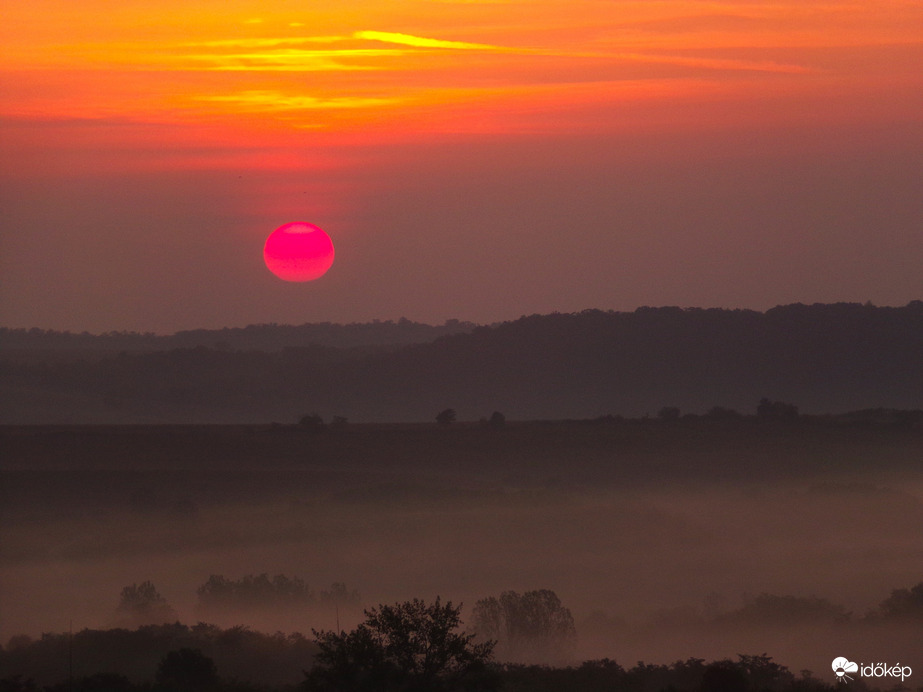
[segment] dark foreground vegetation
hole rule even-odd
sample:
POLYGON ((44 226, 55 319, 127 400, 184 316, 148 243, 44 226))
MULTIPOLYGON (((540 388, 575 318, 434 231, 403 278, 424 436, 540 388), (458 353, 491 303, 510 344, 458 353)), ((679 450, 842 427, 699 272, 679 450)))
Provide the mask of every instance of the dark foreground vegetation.
MULTIPOLYGON (((176 623, 144 626, 136 629, 83 630, 70 634, 44 634, 37 640, 22 636, 12 638, 3 650, 1 668, 5 682, 0 684, 0 690, 13 690, 17 687, 1 687, 17 675, 21 681, 32 680, 51 689, 69 690, 67 682, 72 672, 76 682, 74 689, 108 691, 149 689, 166 663, 167 673, 177 669, 186 671, 191 678, 205 667, 216 672, 209 676, 216 680, 218 672, 224 680, 245 679, 273 686, 299 681, 317 650, 313 643, 300 634, 263 634, 241 627, 225 629, 202 623, 192 626, 176 623), (179 654, 186 662, 167 660, 171 653, 183 651, 199 654, 179 654), (210 665, 201 665, 206 658, 210 665)), ((187 689, 168 685, 163 689, 187 689)))
MULTIPOLYGON (((268 684, 229 678, 221 673, 221 668, 200 649, 181 648, 168 651, 152 669, 148 682, 134 682, 129 677, 116 673, 98 673, 64 678, 51 685, 39 685, 33 679, 15 675, 0 679, 0 692, 295 692, 328 690, 340 692, 514 692, 832 692, 836 686, 805 670, 796 675, 766 655, 741 655, 736 660, 726 659, 710 662, 695 658, 658 665, 640 662, 628 669, 609 659, 587 661, 574 666, 557 668, 535 665, 488 664, 473 671, 462 681, 423 687, 401 682, 376 686, 358 680, 342 684, 321 682, 315 677, 296 684, 268 684)), ((859 682, 851 689, 866 690, 866 686, 859 682)))
MULTIPOLYGON (((314 631, 311 641, 299 633, 266 635, 241 626, 225 629, 203 623, 190 627, 179 623, 143 626, 136 629, 88 630, 63 634, 43 634, 38 641, 24 635, 14 636, 0 652, 0 692, 198 692, 296 690, 307 692, 543 692, 602 692, 825 692, 834 688, 827 670, 822 678, 805 669, 796 675, 764 653, 708 662, 693 657, 666 665, 640 663, 628 669, 608 658, 558 666, 497 663, 494 656, 499 643, 509 652, 528 645, 561 647, 575 633, 572 615, 549 590, 519 595, 512 591, 477 602, 470 631, 462 628, 461 607, 437 598, 433 604, 418 599, 365 610, 365 620, 350 631, 314 631)), ((897 589, 865 618, 891 623, 904 622, 923 627, 923 585, 922 581, 911 589, 897 589)), ((774 609, 813 619, 818 608, 843 620, 851 617, 820 599, 780 598, 764 595, 752 604, 760 618, 770 618, 774 609)), ((152 603, 164 604, 153 585, 146 581, 141 590, 152 603)), ((138 588, 125 587, 123 598, 137 595, 138 588)), ((854 680, 851 689, 865 690, 864 682, 854 680)))
POLYGON ((202 624, 191 628, 180 624, 143 627, 137 630, 82 631, 71 635, 47 635, 37 642, 11 642, 0 656, 0 692, 295 692, 391 692, 417 690, 421 692, 489 691, 508 692, 663 692, 824 692, 834 687, 806 670, 796 675, 766 655, 741 655, 735 660, 708 661, 693 658, 667 665, 639 663, 628 669, 609 659, 586 661, 579 665, 556 667, 492 663, 490 642, 474 644, 468 635, 455 632, 450 602, 441 609, 450 611, 420 639, 416 629, 399 630, 407 625, 394 611, 427 608, 418 602, 380 608, 370 613, 368 623, 349 633, 317 632, 315 644, 298 635, 264 635, 241 628, 225 630, 202 624), (39 675, 16 672, 40 669, 39 675))

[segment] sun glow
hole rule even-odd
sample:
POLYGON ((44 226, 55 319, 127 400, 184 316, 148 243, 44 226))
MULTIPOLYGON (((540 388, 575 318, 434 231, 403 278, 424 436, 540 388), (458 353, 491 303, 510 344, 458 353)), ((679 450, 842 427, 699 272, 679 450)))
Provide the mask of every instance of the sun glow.
POLYGON ((291 282, 303 282, 316 280, 325 274, 334 262, 334 248, 330 237, 320 228, 312 224, 304 222, 292 222, 279 227, 268 237, 264 246, 264 260, 268 269, 280 279, 291 282))

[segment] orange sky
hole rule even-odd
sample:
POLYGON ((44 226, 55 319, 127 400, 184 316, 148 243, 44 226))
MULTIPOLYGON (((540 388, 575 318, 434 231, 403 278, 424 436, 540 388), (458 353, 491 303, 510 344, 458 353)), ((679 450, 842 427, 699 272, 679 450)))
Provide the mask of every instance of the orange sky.
POLYGON ((922 91, 923 4, 913 0, 822 2, 577 1, 511 2, 364 1, 335 3, 335 9, 314 10, 305 2, 247 2, 191 3, 177 1, 111 3, 40 0, 8 6, 0 34, 4 46, 2 115, 35 118, 123 118, 147 122, 218 123, 257 132, 309 129, 327 133, 375 129, 398 133, 428 125, 437 129, 466 129, 446 113, 486 114, 486 121, 471 128, 504 131, 528 125, 550 129, 568 129, 568 111, 627 101, 685 99, 704 93, 715 99, 748 98, 754 91, 771 89, 780 99, 821 89, 860 89, 885 84, 890 88, 922 91), (555 119, 531 123, 530 112, 555 105, 555 119))
MULTIPOLYGON (((886 179, 891 189, 904 190, 902 174, 919 153, 923 104, 923 6, 918 0, 839 1, 543 0, 350 0, 324 5, 301 0, 198 2, 32 0, 8 5, 0 29, 0 71, 3 179, 31 188, 7 193, 14 204, 3 231, 9 277, 3 296, 19 325, 30 318, 36 284, 26 276, 40 246, 9 226, 49 211, 30 196, 65 179, 70 215, 87 215, 84 228, 118 225, 98 208, 110 175, 155 175, 157 191, 172 189, 169 174, 188 173, 206 189, 221 189, 220 176, 265 170, 260 179, 209 207, 212 220, 234 218, 226 233, 250 241, 299 212, 329 224, 359 253, 381 252, 381 231, 366 227, 371 209, 406 194, 406 205, 421 205, 438 218, 438 192, 428 189, 442 161, 469 178, 442 182, 461 189, 493 167, 500 187, 518 176, 546 185, 561 168, 611 173, 629 158, 656 180, 687 156, 734 161, 733 185, 751 174, 778 181, 779 156, 845 156, 854 147, 876 160, 896 162, 886 179), (411 183, 395 188, 394 170, 411 183)), ((801 290, 722 297, 734 272, 710 289, 684 294, 692 279, 661 295, 655 291, 599 306, 604 294, 578 289, 569 300, 553 300, 540 289, 505 306, 466 315, 463 300, 413 309, 397 286, 407 271, 393 270, 394 301, 356 309, 357 295, 329 296, 328 305, 348 305, 341 319, 387 317, 492 319, 530 310, 623 307, 666 300, 769 305, 791 299, 875 298, 873 279, 862 289, 818 291, 807 264, 801 290)), ((679 260, 652 239, 696 211, 690 207, 623 245, 665 271, 679 260)), ((92 323, 117 325, 131 312, 125 305, 107 317, 104 299, 92 323)), ((904 197, 895 237, 904 238, 917 207, 904 197)), ((105 232, 85 231, 88 257, 102 258, 105 232)), ((212 314, 204 306, 196 313, 155 319, 165 329, 212 314)), ((298 322, 297 299, 288 297, 271 318, 298 322)), ((255 305, 217 321, 261 320, 263 306, 255 305)), ((591 218, 612 222, 614 208, 600 195, 591 218)), ((909 283, 879 298, 899 301, 923 292, 909 283)), ((88 272, 60 259, 74 286, 85 286, 88 272)), ((525 186, 507 195, 514 208, 530 208, 525 186)), ((89 315, 107 289, 89 290, 82 309, 89 315)), ((50 308, 43 323, 60 324, 64 312, 50 308)), ((756 259, 764 249, 757 240, 742 247, 756 259)), ((577 207, 580 192, 560 199, 562 208, 577 207)), ((895 203, 882 191, 868 209, 895 203)), ((488 270, 472 254, 470 274, 488 270)), ((337 320, 337 309, 305 313, 337 320)), ((725 248, 742 242, 728 227, 725 248)), ((717 219, 692 232, 715 233, 717 219)), ((513 213, 497 202, 495 219, 513 213)), ((676 189, 664 187, 656 198, 669 198, 676 189)), ((558 183, 562 190, 576 184, 574 176, 558 183)), ((552 231, 538 228, 535 236, 548 240, 552 231)), ((865 253, 864 240, 849 252, 865 253)), ((170 227, 187 227, 180 217, 170 227)))

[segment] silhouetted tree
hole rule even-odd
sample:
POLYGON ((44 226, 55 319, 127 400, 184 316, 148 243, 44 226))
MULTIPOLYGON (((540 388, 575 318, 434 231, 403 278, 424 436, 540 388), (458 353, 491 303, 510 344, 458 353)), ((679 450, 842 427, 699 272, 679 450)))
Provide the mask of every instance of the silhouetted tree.
POLYGON ((418 599, 365 611, 366 620, 351 632, 314 631, 315 640, 320 650, 304 684, 304 689, 314 692, 388 692, 392 691, 447 692, 475 689, 487 691, 496 689, 496 682, 486 666, 492 652, 493 642, 473 643, 474 635, 456 632, 460 625, 460 609, 447 602, 443 605, 438 597, 432 605, 418 599))
POLYGON ((772 657, 764 653, 759 655, 753 655, 739 654, 737 665, 743 672, 749 682, 751 689, 762 691, 767 690, 778 690, 790 688, 795 678, 786 667, 773 661, 772 657))
POLYGON ((668 422, 679 420, 681 412, 678 407, 667 406, 660 409, 658 416, 661 421, 668 422))
POLYGON ((456 411, 451 408, 447 408, 437 414, 436 418, 436 422, 441 425, 448 425, 454 423, 456 420, 456 411))
POLYGON ((200 607, 207 609, 212 608, 266 607, 299 605, 313 601, 313 594, 303 580, 297 577, 290 578, 280 574, 271 578, 265 573, 257 575, 247 575, 238 580, 232 580, 220 575, 211 575, 207 581, 197 589, 200 607))
POLYGON ((18 634, 12 636, 8 641, 5 647, 6 651, 15 651, 27 648, 35 642, 32 637, 26 634, 18 634))
POLYGON ((743 607, 732 612, 721 615, 718 620, 729 622, 737 622, 790 624, 800 622, 842 622, 848 620, 850 615, 843 606, 832 603, 825 599, 813 597, 780 596, 764 593, 754 597, 746 598, 743 607))
POLYGON ((748 692, 748 678, 742 669, 732 661, 727 660, 715 662, 707 666, 704 672, 699 690, 703 692, 748 692))
POLYGON ((7 677, 0 680, 0 692, 40 692, 40 688, 35 684, 34 680, 30 679, 23 680, 21 675, 14 675, 16 676, 7 677))
POLYGON ((741 418, 743 416, 739 412, 733 409, 719 406, 713 406, 705 415, 706 418, 714 420, 732 420, 741 418))
POLYGON ((123 588, 117 610, 121 619, 128 624, 138 625, 143 624, 159 624, 171 621, 176 619, 176 613, 166 600, 157 590, 151 581, 146 581, 139 584, 133 584, 123 588))
POLYGON ((764 419, 794 419, 798 417, 798 407, 794 405, 778 401, 772 401, 764 397, 760 401, 757 407, 757 417, 764 419))
MULTIPOLYGON (((146 625, 136 629, 82 630, 71 635, 46 633, 43 637, 27 644, 24 640, 17 649, 0 648, 0 678, 12 672, 22 675, 21 680, 31 678, 50 692, 122 692, 121 675, 132 680, 151 679, 156 672, 157 664, 170 653, 183 648, 198 649, 214 660, 217 669, 229 678, 258 681, 263 685, 283 685, 297 679, 318 649, 311 641, 299 634, 265 634, 238 627, 227 629, 201 623, 191 627, 174 622, 162 625, 146 625), (73 647, 75 672, 106 671, 86 678, 75 677, 72 689, 68 680, 68 650, 73 647), (51 688, 46 686, 62 681, 61 685, 51 688)), ((160 692, 148 684, 136 683, 130 690, 140 692, 160 692)), ((227 686, 221 688, 244 692, 243 686, 227 686)), ((5 692, 21 692, 15 688, 5 692)), ((265 692, 269 687, 258 687, 265 692)))
MULTIPOLYGON (((125 676, 113 673, 97 673, 92 675, 62 682, 52 686, 46 686, 43 692, 134 692, 140 688, 134 684, 125 676)), ((143 689, 149 689, 145 685, 143 689)))
POLYGON ((573 616, 568 608, 564 607, 554 591, 543 589, 520 594, 514 591, 503 592, 499 598, 489 597, 478 601, 473 609, 474 626, 478 635, 497 641, 503 655, 513 660, 560 660, 568 656, 575 641, 576 634, 573 616))
POLYGON ((321 601, 339 605, 350 604, 358 604, 360 601, 360 595, 358 590, 354 589, 348 589, 345 583, 339 582, 333 582, 328 590, 321 590, 320 597, 321 601))
POLYGON ((667 665, 658 665, 641 662, 627 670, 608 659, 585 662, 578 667, 552 668, 545 666, 506 665, 503 670, 504 689, 513 692, 651 692, 658 690, 665 692, 834 692, 833 687, 807 676, 796 682, 786 668, 775 663, 766 654, 757 656, 740 655, 739 661, 723 660, 706 664, 704 659, 690 658, 667 665))
POLYGON ((197 649, 183 648, 169 652, 159 663, 156 675, 157 685, 173 692, 206 692, 217 687, 219 679, 214 661, 197 649))
POLYGON ((490 417, 488 421, 489 426, 493 428, 500 428, 504 426, 506 421, 506 417, 502 413, 498 411, 494 411, 490 417))
POLYGON ((325 428, 325 424, 322 417, 319 414, 312 412, 301 417, 299 421, 299 425, 302 429, 310 431, 318 431, 325 428))
POLYGON ((880 603, 879 608, 881 615, 886 618, 905 619, 916 619, 923 620, 923 582, 921 582, 909 589, 901 589, 893 590, 889 597, 880 603))

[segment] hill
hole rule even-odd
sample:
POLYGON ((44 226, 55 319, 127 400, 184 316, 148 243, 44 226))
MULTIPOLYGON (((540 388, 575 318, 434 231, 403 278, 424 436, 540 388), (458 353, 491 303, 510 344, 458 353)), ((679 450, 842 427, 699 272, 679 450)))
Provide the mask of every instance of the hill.
POLYGON ((326 322, 297 325, 259 324, 238 328, 186 330, 170 335, 130 332, 112 332, 96 334, 49 330, 0 328, 0 358, 20 362, 66 361, 96 359, 123 352, 138 353, 187 348, 205 347, 220 350, 255 350, 275 352, 288 348, 312 345, 344 349, 355 348, 369 349, 427 342, 446 335, 469 331, 477 325, 450 319, 442 326, 431 326, 402 318, 397 321, 375 321, 368 323, 335 324, 326 322))
MULTIPOLYGON (((485 417, 497 409, 512 419, 592 418, 609 414, 632 416, 655 415, 665 405, 700 414, 716 406, 750 412, 761 397, 788 402, 814 413, 876 408, 916 409, 923 407, 923 300, 902 307, 843 304, 787 305, 765 311, 683 308, 641 308, 629 313, 592 310, 571 314, 534 315, 498 325, 477 327, 452 323, 442 328, 457 330, 426 342, 368 348, 351 341, 348 348, 318 339, 276 349, 232 348, 230 343, 116 353, 76 360, 31 351, 28 359, 3 356, 0 371, 5 393, 0 404, 0 423, 171 422, 181 423, 294 421, 307 412, 342 416, 354 421, 428 421, 444 408, 455 407, 461 420, 485 417)), ((264 328, 280 334, 291 327, 264 328)))

